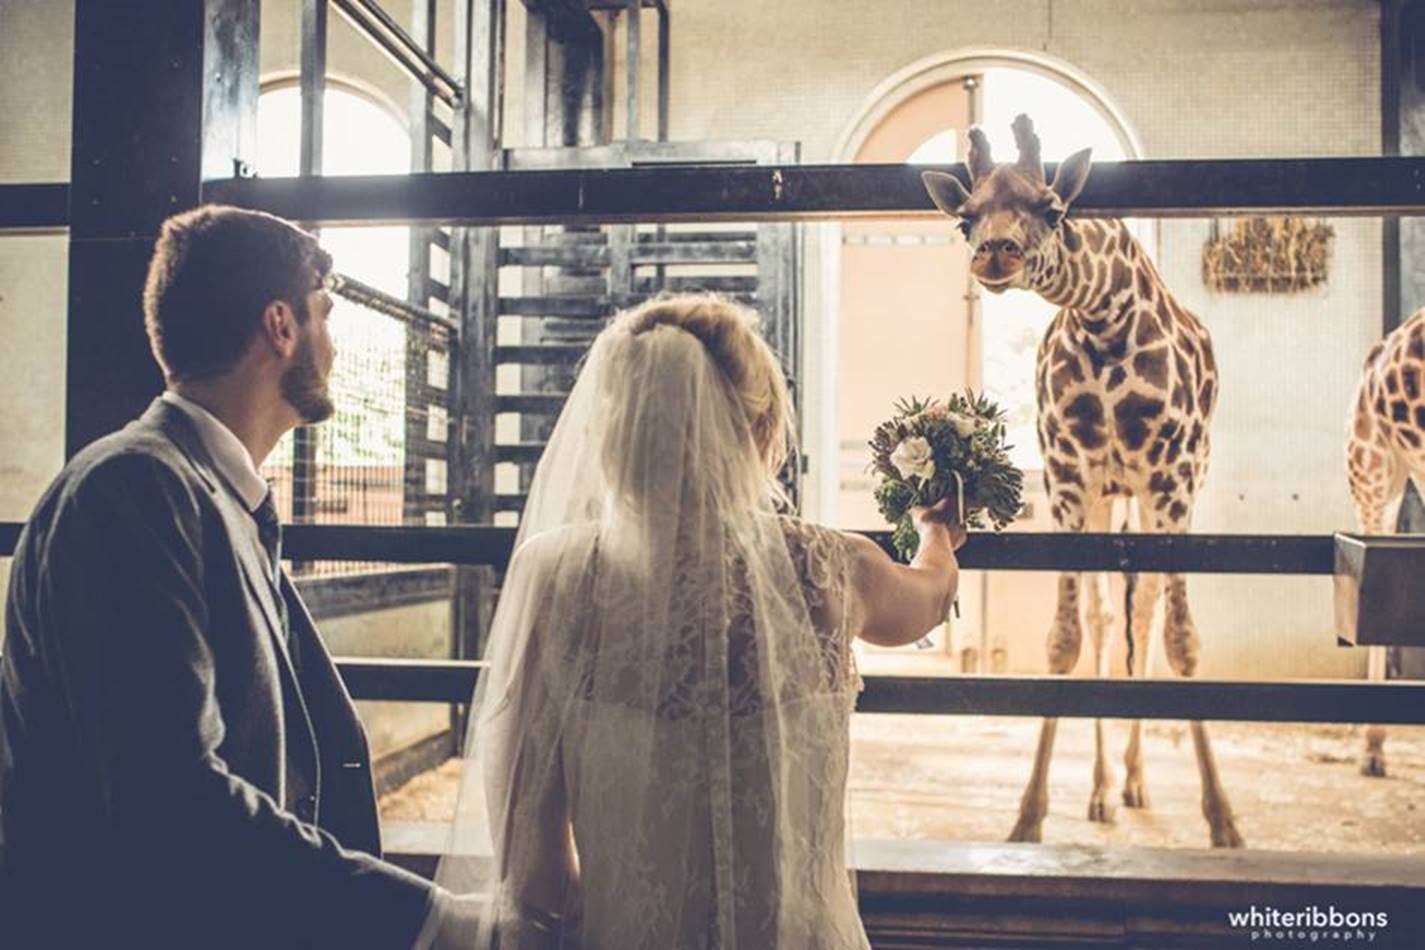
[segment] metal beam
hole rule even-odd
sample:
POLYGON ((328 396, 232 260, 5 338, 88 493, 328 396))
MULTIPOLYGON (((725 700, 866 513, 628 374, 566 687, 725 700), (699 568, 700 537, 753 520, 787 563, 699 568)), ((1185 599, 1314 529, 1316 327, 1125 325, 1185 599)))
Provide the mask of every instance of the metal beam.
MULTIPOLYGON (((1088 534, 1012 532, 1006 533, 974 532, 957 556, 963 569, 1042 571, 1126 571, 1192 573, 1333 575, 1335 542, 1333 536, 1088 534)), ((515 529, 491 527, 406 528, 326 526, 290 526, 284 534, 284 546, 293 558, 363 560, 419 563, 442 562, 506 566, 513 544, 515 529)), ((888 532, 865 532, 878 543, 889 549, 888 532)), ((501 446, 508 451, 522 446, 501 446)))
MULTIPOLYGON (((1390 725, 1425 725, 1425 684, 1407 683, 1376 684, 1351 681, 1252 682, 1174 679, 1073 679, 1061 677, 952 676, 948 677, 867 676, 856 706, 860 713, 1241 721, 1318 723, 1369 722, 1390 725)), ((337 666, 355 698, 431 702, 468 702, 483 662, 338 658, 337 666)))
POLYGON ((448 104, 454 106, 464 98, 465 92, 459 81, 452 76, 374 0, 331 0, 335 7, 357 30, 368 38, 398 66, 448 104))
POLYGON ((36 183, 32 184, 0 184, 0 231, 27 232, 60 231, 67 227, 70 218, 69 199, 70 189, 68 183, 36 183))
POLYGON ((455 320, 411 303, 404 299, 387 293, 345 274, 333 274, 331 281, 332 292, 363 307, 380 312, 409 324, 441 327, 458 336, 461 327, 455 320))
MULTIPOLYGON (((338 224, 380 224, 398 222, 495 224, 599 222, 603 221, 692 222, 703 220, 827 220, 889 214, 936 214, 919 182, 919 166, 865 164, 758 167, 661 167, 501 172, 460 172, 316 179, 278 178, 212 180, 204 185, 203 199, 271 211, 293 219, 338 224)), ((1425 158, 1383 158, 1125 162, 1098 166, 1074 209, 1081 216, 1193 217, 1280 212, 1364 216, 1425 215, 1425 158)), ((70 226, 68 185, 59 183, 0 185, 0 222, 0 229, 58 229, 70 226)), ((965 176, 960 165, 946 169, 965 176)))
POLYGON ((478 671, 484 664, 476 661, 460 660, 437 661, 390 658, 375 659, 345 657, 338 659, 338 670, 354 698, 369 700, 399 700, 462 703, 470 703, 478 671))
MULTIPOLYGON (((919 166, 895 164, 856 165, 679 166, 510 172, 502 171, 303 179, 251 179, 216 182, 205 188, 205 197, 275 213, 293 219, 345 224, 412 222, 484 224, 826 220, 888 214, 938 215, 921 183, 919 166)), ((1425 212, 1425 158, 1338 158, 1104 163, 1096 168, 1074 209, 1081 216, 1195 217, 1255 213, 1312 213, 1338 216, 1425 212)), ((964 177, 964 166, 941 166, 964 177)))
MULTIPOLYGON (((1038 571, 1124 571, 1181 573, 1333 575, 1335 542, 1332 535, 1180 535, 1004 532, 974 532, 957 557, 963 569, 1038 571)), ((505 566, 512 550, 515 528, 480 526, 440 527, 392 527, 292 525, 284 530, 284 548, 292 558, 303 560, 348 560, 413 563, 448 563, 505 566)), ((0 522, 0 557, 10 555, 22 525, 0 522)), ((862 532, 886 549, 891 548, 888 532, 862 532)), ((524 446, 500 446, 514 451, 524 446)))

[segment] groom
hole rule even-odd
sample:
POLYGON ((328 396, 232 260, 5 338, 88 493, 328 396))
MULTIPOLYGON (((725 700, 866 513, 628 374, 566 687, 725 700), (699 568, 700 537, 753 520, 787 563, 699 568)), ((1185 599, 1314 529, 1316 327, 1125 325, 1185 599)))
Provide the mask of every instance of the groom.
POLYGON ((332 303, 324 287, 331 260, 311 236, 272 215, 207 205, 171 218, 162 226, 143 294, 148 336, 169 387, 136 422, 80 451, 46 491, 20 537, 13 563, 0 668, 0 942, 9 947, 413 947, 436 900, 445 906, 450 895, 379 859, 380 844, 368 746, 352 704, 292 583, 280 569, 280 529, 270 490, 256 469, 285 432, 333 413, 327 382, 335 354, 327 326, 332 303))

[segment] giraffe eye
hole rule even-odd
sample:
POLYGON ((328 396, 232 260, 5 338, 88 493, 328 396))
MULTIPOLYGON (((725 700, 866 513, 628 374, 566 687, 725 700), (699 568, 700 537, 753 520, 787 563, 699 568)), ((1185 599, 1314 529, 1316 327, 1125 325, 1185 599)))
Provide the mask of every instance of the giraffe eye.
POLYGON ((1065 209, 1051 205, 1042 210, 1042 216, 1048 227, 1055 228, 1061 223, 1065 216, 1065 209))
POLYGON ((961 217, 956 225, 964 237, 968 240, 970 237, 975 223, 975 219, 968 217, 961 217))

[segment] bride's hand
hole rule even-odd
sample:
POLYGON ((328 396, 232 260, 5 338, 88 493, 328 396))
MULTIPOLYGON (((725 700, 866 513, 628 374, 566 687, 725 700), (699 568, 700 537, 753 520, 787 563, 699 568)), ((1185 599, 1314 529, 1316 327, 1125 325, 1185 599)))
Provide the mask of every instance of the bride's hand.
POLYGON ((930 506, 912 506, 909 511, 918 534, 923 538, 928 531, 933 530, 932 526, 943 526, 949 531, 952 549, 957 549, 963 545, 967 539, 967 531, 954 497, 948 497, 930 506))

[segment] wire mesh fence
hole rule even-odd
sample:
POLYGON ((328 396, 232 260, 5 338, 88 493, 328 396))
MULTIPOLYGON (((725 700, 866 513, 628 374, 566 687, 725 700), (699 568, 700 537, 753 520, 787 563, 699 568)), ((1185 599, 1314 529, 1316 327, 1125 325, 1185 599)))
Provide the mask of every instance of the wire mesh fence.
MULTIPOLYGON (((445 325, 406 320, 338 296, 329 322, 337 354, 328 383, 335 410, 330 419, 285 435, 261 470, 271 485, 280 515, 286 523, 382 526, 443 523, 449 481, 444 454, 450 415, 448 379, 454 336, 445 325)), ((386 570, 393 566, 356 561, 320 561, 293 564, 295 577, 314 577, 386 570)))

